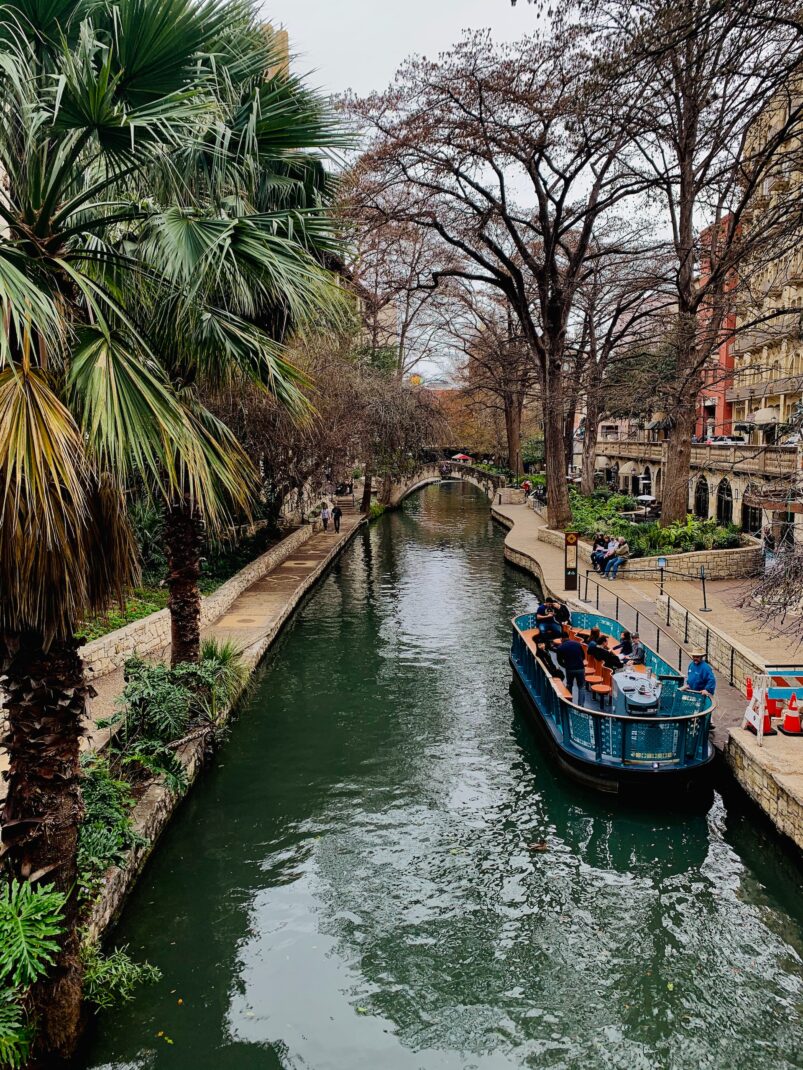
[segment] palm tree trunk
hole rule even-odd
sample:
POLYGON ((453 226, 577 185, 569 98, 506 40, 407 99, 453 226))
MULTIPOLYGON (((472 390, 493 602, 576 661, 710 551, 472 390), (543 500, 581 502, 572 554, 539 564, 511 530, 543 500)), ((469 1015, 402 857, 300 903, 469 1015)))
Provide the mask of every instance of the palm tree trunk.
POLYGON ((41 634, 0 632, 0 665, 2 669, 7 731, 3 743, 8 755, 7 793, 0 820, 9 868, 17 879, 49 882, 66 895, 65 932, 54 968, 32 989, 31 1008, 38 1021, 36 1044, 40 1052, 67 1058, 75 1049, 79 1036, 82 983, 77 892, 77 853, 79 826, 84 814, 79 781, 79 743, 89 688, 78 651, 78 641, 71 637, 46 644, 41 634))
POLYGON ((168 507, 165 519, 165 535, 168 560, 168 575, 167 580, 169 591, 168 607, 171 618, 171 664, 174 666, 182 662, 197 662, 200 655, 200 621, 201 599, 198 582, 200 574, 203 543, 203 524, 199 513, 187 499, 168 507))

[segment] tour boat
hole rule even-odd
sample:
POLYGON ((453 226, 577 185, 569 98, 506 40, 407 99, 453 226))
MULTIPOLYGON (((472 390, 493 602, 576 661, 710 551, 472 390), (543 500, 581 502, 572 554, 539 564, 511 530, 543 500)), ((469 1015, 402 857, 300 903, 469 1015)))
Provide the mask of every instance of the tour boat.
MULTIPOLYGON (((598 668, 604 679, 594 692, 589 684, 579 705, 563 682, 537 658, 534 638, 538 630, 534 613, 514 617, 510 659, 518 681, 528 699, 534 720, 565 770, 582 783, 609 793, 683 791, 707 782, 715 750, 709 738, 714 697, 680 689, 684 677, 646 646, 646 664, 640 671, 628 670, 611 674, 596 665, 589 666, 588 673, 598 668)), ((584 632, 594 627, 618 641, 624 629, 618 621, 589 612, 571 612, 570 632, 582 641, 584 632)))

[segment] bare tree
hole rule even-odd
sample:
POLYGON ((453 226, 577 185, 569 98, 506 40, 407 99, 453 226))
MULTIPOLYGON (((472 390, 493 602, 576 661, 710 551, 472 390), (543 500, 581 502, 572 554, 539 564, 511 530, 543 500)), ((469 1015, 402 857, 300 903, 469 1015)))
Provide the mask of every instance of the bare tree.
MULTIPOLYGON (((664 284, 664 263, 649 246, 639 248, 640 228, 617 226, 618 233, 608 233, 598 247, 598 256, 592 261, 577 293, 575 312, 581 324, 577 338, 577 348, 584 358, 581 363, 583 373, 582 392, 585 404, 585 423, 581 472, 581 492, 588 495, 594 491, 598 429, 600 421, 609 411, 606 395, 606 381, 612 364, 619 360, 632 360, 634 353, 643 367, 640 374, 655 383, 655 363, 644 355, 661 333, 661 322, 674 311, 674 303, 664 284)), ((628 405, 637 391, 628 387, 629 379, 627 375, 623 381, 628 405)), ((650 390, 648 404, 657 406, 655 394, 650 390)), ((612 397, 611 402, 615 405, 619 399, 612 397)))
POLYGON ((360 162, 364 195, 371 204, 396 199, 406 220, 436 233, 463 262, 435 271, 434 278, 455 277, 500 289, 513 309, 536 366, 544 405, 549 524, 563 527, 570 519, 563 446, 563 383, 567 330, 576 290, 586 271, 596 221, 637 188, 643 179, 620 166, 629 135, 628 105, 616 97, 617 86, 604 78, 590 79, 589 40, 575 27, 550 40, 528 37, 511 45, 495 46, 486 33, 469 36, 436 61, 409 60, 386 93, 349 103, 370 134, 368 147, 360 162))
POLYGON ((424 362, 435 360, 438 350, 442 290, 433 281, 434 272, 450 257, 436 233, 411 224, 399 211, 396 201, 366 195, 361 183, 365 178, 365 173, 356 167, 345 175, 341 184, 341 210, 351 230, 353 250, 346 270, 361 304, 364 343, 375 364, 394 369, 398 378, 407 377, 424 362))
MULTIPOLYGON (((634 172, 649 182, 665 206, 674 258, 671 279, 678 307, 673 339, 675 393, 673 405, 668 410, 670 444, 663 491, 662 523, 683 519, 687 510, 692 435, 703 374, 711 353, 721 343, 723 326, 736 295, 731 280, 760 276, 765 265, 799 240, 803 201, 789 189, 788 175, 803 132, 803 99, 798 90, 803 64, 803 25, 772 0, 590 0, 579 7, 594 17, 606 42, 600 72, 618 83, 639 108, 633 119, 629 160, 634 172), (705 258, 708 270, 701 276, 697 267, 705 258)), ((742 320, 740 330, 755 325, 742 320)))
POLYGON ((452 335, 454 348, 463 354, 462 379, 464 393, 476 407, 499 410, 504 421, 507 465, 517 477, 523 471, 521 453, 522 419, 525 405, 535 398, 537 378, 536 368, 518 319, 503 294, 498 290, 458 281, 448 289, 452 299, 444 308, 447 319, 444 330, 452 335))

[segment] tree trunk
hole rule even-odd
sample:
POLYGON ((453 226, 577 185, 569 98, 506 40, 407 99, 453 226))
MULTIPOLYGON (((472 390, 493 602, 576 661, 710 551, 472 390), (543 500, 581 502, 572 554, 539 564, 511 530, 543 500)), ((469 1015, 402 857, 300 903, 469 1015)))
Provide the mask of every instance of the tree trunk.
POLYGON ((564 404, 562 380, 562 349, 557 358, 547 356, 546 373, 543 377, 542 394, 543 398, 545 465, 547 484, 547 523, 550 528, 564 529, 571 521, 564 447, 564 404))
POLYGON ((392 477, 390 473, 386 473, 383 478, 381 487, 379 492, 378 499, 380 503, 386 506, 390 504, 392 492, 393 482, 392 477))
POLYGON ((568 472, 572 466, 574 461, 574 425, 576 413, 576 394, 568 401, 568 408, 565 415, 563 427, 563 445, 566 471, 568 472))
POLYGON ((509 399, 506 398, 504 407, 507 444, 508 466, 516 478, 522 475, 521 447, 521 423, 523 404, 517 395, 509 399))
POLYGON ((685 399, 683 404, 679 404, 673 414, 673 422, 669 434, 663 485, 660 523, 663 527, 677 521, 684 522, 689 510, 689 487, 691 451, 691 439, 696 419, 696 394, 690 399, 685 399))
POLYGON ((79 780, 79 743, 89 688, 75 638, 53 641, 47 649, 41 633, 0 633, 0 666, 3 670, 7 732, 2 742, 8 753, 7 793, 2 812, 2 840, 10 872, 19 879, 52 884, 67 896, 65 910, 65 933, 53 968, 31 991, 31 1009, 38 1022, 35 1049, 44 1056, 67 1058, 74 1052, 79 1036, 83 970, 81 965, 77 891, 77 851, 79 827, 84 813, 79 780))
POLYGON ((595 480, 598 428, 600 417, 601 388, 596 371, 596 361, 591 361, 587 373, 586 408, 586 416, 582 455, 581 478, 581 493, 585 495, 591 495, 595 488, 595 480))
POLYGON ((364 480, 364 487, 361 504, 361 513, 367 513, 370 509, 372 494, 372 469, 371 465, 366 465, 364 480))
POLYGON ((168 565, 169 610, 171 618, 171 664, 174 666, 182 662, 197 662, 200 655, 200 618, 201 600, 198 582, 200 574, 203 539, 203 525, 199 512, 186 500, 168 507, 165 519, 165 531, 168 565))

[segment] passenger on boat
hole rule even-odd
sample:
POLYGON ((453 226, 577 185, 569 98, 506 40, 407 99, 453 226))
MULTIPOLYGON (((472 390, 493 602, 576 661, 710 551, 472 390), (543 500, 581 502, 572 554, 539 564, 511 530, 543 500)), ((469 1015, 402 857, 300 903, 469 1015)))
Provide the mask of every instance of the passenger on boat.
POLYGON ((536 657, 541 663, 550 677, 557 677, 564 681, 564 674, 556 663, 554 658, 551 653, 551 638, 545 635, 539 633, 534 636, 534 640, 536 648, 536 657))
POLYGON ((554 638, 561 638, 563 633, 562 625, 556 620, 552 601, 545 601, 536 608, 536 623, 540 633, 545 637, 554 638))
POLYGON ((700 692, 712 696, 716 689, 716 679, 712 669, 705 659, 705 651, 698 648, 691 651, 692 660, 687 671, 686 681, 678 690, 688 690, 700 692))
POLYGON ((622 657, 627 658, 631 655, 633 646, 631 634, 628 630, 623 630, 619 643, 613 645, 612 650, 622 657))
POLYGON ((565 668, 566 678, 566 685, 571 692, 574 686, 577 682, 578 694, 578 701, 582 703, 586 686, 585 673, 585 652, 582 645, 576 640, 569 638, 564 640, 557 646, 556 653, 557 661, 565 668))
POLYGON ((551 603, 553 609, 555 620, 563 626, 571 624, 571 614, 567 605, 554 598, 551 603))
POLYGON ((590 641, 587 648, 588 656, 602 662, 605 666, 613 671, 617 671, 622 668, 623 662, 613 651, 608 649, 608 637, 601 635, 597 641, 590 641))
POLYGON ((634 632, 631 638, 631 649, 630 654, 626 657, 626 661, 633 665, 642 665, 646 664, 646 652, 645 648, 641 642, 638 633, 634 632))

